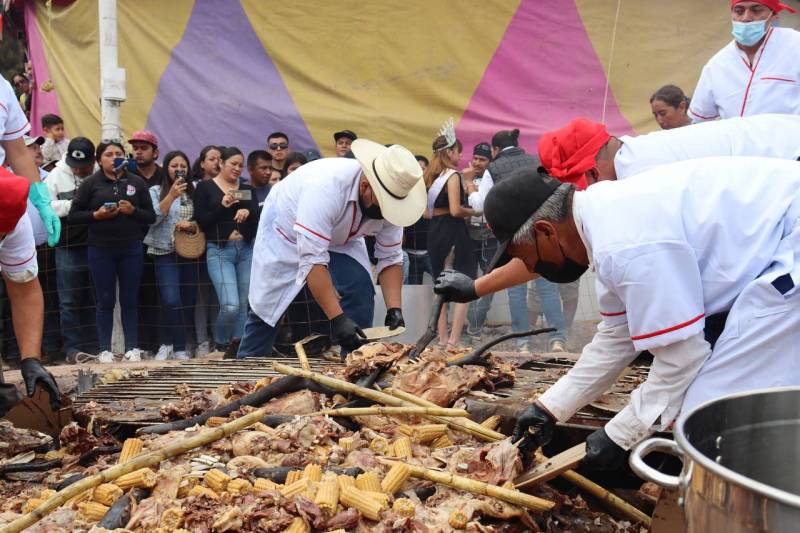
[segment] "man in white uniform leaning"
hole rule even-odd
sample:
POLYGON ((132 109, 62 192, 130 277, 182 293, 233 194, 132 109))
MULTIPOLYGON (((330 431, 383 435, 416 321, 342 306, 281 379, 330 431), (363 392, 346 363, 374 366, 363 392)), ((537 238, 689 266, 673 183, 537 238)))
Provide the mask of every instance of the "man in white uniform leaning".
POLYGON ((585 346, 576 366, 518 416, 514 440, 524 437, 527 450, 545 444, 551 438, 556 421, 564 421, 605 392, 640 351, 649 350, 655 357, 647 380, 631 394, 629 405, 587 439, 586 466, 614 469, 623 463, 630 448, 654 431, 667 429, 680 413, 714 397, 746 390, 800 384, 800 242, 800 166, 796 162, 769 158, 728 157, 691 160, 658 167, 623 181, 606 181, 579 192, 551 178, 522 172, 493 188, 486 201, 485 216, 502 245, 494 263, 510 262, 476 281, 454 271, 442 273, 434 289, 453 301, 465 301, 519 282, 520 269, 530 277, 534 272, 558 283, 571 282, 592 266, 596 272, 598 303, 603 318, 591 343, 585 346), (725 325, 714 336, 704 332, 711 317, 725 325))
POLYGON ((357 139, 350 146, 355 158, 325 158, 304 165, 273 187, 264 205, 255 242, 249 296, 250 310, 238 354, 238 358, 271 355, 279 319, 305 284, 331 323, 334 342, 340 344, 345 351, 350 351, 362 344, 362 328, 371 326, 374 308, 374 286, 364 236, 376 236, 375 257, 379 260, 376 269, 387 309, 385 324, 392 329, 404 325, 401 309, 402 265, 402 228, 413 224, 421 217, 426 205, 426 194, 420 166, 411 152, 398 144, 387 147, 366 139, 357 139))

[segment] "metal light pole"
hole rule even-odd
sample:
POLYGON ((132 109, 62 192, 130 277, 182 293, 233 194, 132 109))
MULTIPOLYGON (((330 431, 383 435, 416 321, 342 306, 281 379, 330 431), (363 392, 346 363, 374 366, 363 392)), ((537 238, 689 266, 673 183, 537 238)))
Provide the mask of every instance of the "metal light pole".
POLYGON ((122 130, 120 120, 120 106, 126 99, 126 79, 125 70, 118 67, 117 34, 117 0, 98 0, 99 28, 100 69, 101 81, 101 140, 122 140, 122 130))

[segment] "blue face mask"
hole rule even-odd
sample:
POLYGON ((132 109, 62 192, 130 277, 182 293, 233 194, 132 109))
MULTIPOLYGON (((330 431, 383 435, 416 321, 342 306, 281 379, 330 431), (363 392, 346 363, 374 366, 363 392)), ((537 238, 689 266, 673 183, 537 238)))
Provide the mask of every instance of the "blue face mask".
POLYGON ((732 26, 732 34, 736 42, 744 46, 753 46, 766 35, 767 27, 767 20, 762 20, 760 21, 748 22, 746 23, 733 21, 732 26))

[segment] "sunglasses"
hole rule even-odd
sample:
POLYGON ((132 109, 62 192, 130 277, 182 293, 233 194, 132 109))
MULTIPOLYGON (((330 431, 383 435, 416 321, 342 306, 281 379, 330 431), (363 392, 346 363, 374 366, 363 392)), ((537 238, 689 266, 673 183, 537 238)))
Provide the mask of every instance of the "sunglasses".
POLYGON ((287 149, 289 145, 287 144, 289 143, 271 143, 270 145, 269 143, 269 148, 273 150, 279 150, 287 149))

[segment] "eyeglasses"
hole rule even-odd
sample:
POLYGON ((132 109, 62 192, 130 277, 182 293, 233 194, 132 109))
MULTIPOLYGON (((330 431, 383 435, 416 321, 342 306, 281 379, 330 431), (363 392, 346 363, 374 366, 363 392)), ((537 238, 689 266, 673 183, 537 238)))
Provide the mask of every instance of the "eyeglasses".
POLYGON ((289 145, 287 144, 289 143, 272 143, 270 144, 269 145, 269 149, 276 150, 280 150, 287 149, 289 145))

